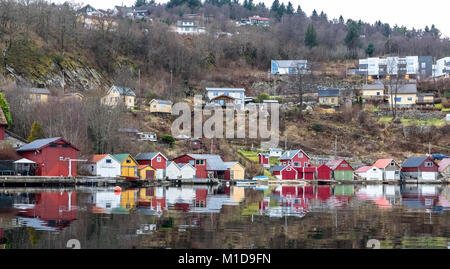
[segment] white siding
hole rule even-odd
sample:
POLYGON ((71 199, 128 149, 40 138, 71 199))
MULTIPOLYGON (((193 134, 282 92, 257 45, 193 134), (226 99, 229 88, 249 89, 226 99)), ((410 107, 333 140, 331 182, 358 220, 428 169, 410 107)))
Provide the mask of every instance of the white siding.
POLYGON ((181 174, 180 175, 180 170, 178 166, 173 161, 166 169, 166 177, 169 179, 177 179, 179 178, 181 174))
POLYGON ((95 171, 94 175, 104 177, 117 177, 121 175, 121 167, 119 162, 115 159, 108 155, 104 158, 98 162, 97 162, 95 171), (110 160, 110 163, 108 163, 108 160, 110 160))
POLYGON ((190 179, 194 178, 196 173, 196 169, 193 167, 189 165, 184 165, 180 170, 180 174, 183 179, 190 179))

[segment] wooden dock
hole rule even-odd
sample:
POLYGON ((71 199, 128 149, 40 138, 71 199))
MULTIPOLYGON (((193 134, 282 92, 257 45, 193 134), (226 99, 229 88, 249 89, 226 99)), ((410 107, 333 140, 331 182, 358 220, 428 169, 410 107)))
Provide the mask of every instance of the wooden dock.
POLYGON ((54 177, 32 176, 0 176, 0 186, 38 186, 42 187, 51 186, 68 186, 83 185, 98 186, 121 185, 127 185, 128 183, 125 179, 121 178, 112 178, 90 177, 79 177, 75 178, 71 177, 54 177))

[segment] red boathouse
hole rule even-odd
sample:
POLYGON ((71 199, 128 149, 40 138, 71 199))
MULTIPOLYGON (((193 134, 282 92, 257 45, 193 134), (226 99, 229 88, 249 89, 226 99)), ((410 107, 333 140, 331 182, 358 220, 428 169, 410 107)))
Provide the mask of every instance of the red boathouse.
POLYGON ((37 176, 58 176, 65 177, 69 176, 69 170, 71 170, 71 177, 77 177, 77 162, 68 160, 73 159, 77 159, 79 149, 61 137, 56 137, 54 138, 39 139, 21 147, 17 151, 22 157, 30 160, 36 162, 38 166, 36 173, 37 176))

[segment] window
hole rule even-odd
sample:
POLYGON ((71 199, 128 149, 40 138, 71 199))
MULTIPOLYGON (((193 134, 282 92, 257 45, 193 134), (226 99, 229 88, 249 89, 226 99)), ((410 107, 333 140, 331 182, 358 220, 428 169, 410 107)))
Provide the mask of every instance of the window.
POLYGON ((112 162, 112 160, 110 159, 106 159, 106 163, 109 164, 113 163, 112 162))
POLYGON ((204 160, 196 160, 195 163, 196 161, 196 165, 204 165, 204 160))
POLYGON ((390 165, 391 167, 395 166, 395 162, 391 162, 390 165))
POLYGON ((127 159, 126 162, 127 163, 131 163, 131 160, 127 159))
POLYGON ((155 108, 156 110, 157 105, 155 104, 154 103, 153 108, 155 108))
POLYGON ((214 92, 214 96, 218 96, 218 92, 216 92, 218 91, 214 92))
POLYGON ((129 102, 131 105, 132 101, 132 98, 129 98, 129 102))
POLYGON ((334 102, 334 98, 331 98, 331 102, 334 102))
POLYGON ((303 153, 299 153, 298 156, 299 158, 303 158, 303 153))
POLYGON ((425 162, 425 167, 433 167, 433 162, 425 162))
POLYGON ((53 143, 48 146, 50 147, 58 147, 56 146, 58 145, 53 143))
POLYGON ((412 101, 412 97, 408 97, 407 99, 408 101, 412 101))
POLYGON ((288 168, 285 170, 290 171, 291 171, 291 168, 288 168))
POLYGON ((301 163, 299 162, 294 162, 294 166, 297 167, 301 167, 301 163))
POLYGON ((380 96, 380 92, 377 92, 377 96, 380 96))
POLYGON ((339 166, 343 167, 347 167, 347 164, 342 164, 339 166))
POLYGON ((159 155, 157 158, 157 162, 161 162, 161 157, 159 155))
POLYGON ((396 103, 397 102, 401 102, 402 98, 400 97, 396 97, 398 98, 395 98, 396 103))

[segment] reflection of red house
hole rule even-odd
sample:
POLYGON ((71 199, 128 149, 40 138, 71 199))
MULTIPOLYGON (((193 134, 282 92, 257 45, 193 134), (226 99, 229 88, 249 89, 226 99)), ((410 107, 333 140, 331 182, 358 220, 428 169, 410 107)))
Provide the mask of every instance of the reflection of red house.
POLYGON ((179 210, 185 212, 189 212, 190 208, 190 205, 187 203, 175 203, 174 206, 175 210, 179 210))
POLYGON ((195 207, 206 207, 206 205, 208 190, 206 189, 198 189, 196 190, 195 201, 195 207))
POLYGON ((71 167, 71 177, 77 177, 77 162, 70 162, 66 159, 77 159, 78 153, 79 150, 74 146, 64 139, 60 137, 53 138, 39 139, 32 142, 21 147, 17 151, 22 157, 33 161, 38 164, 37 175, 40 176, 69 176, 69 164, 71 167))
POLYGON ((76 220, 77 216, 77 198, 75 192, 65 192, 61 193, 57 192, 53 192, 51 193, 41 193, 36 195, 36 199, 37 201, 33 208, 27 209, 23 212, 19 213, 20 216, 31 218, 37 218, 48 223, 48 226, 55 227, 59 229, 69 226, 72 221, 76 220))

